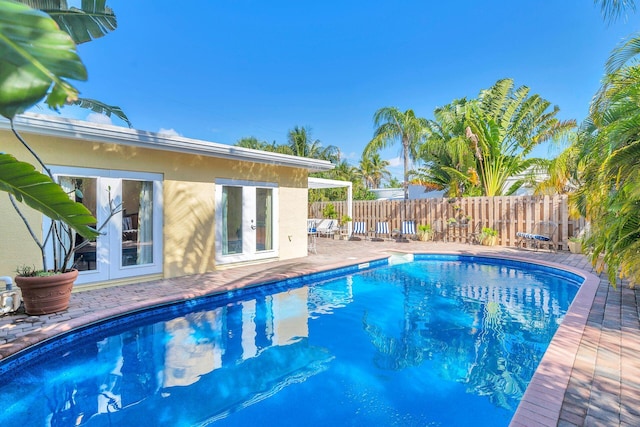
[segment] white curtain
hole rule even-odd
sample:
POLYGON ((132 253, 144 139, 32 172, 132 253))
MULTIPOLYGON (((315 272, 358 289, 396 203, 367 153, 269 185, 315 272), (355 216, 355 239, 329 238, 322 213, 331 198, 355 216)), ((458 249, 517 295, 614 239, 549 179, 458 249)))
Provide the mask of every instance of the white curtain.
POLYGON ((265 193, 265 231, 265 250, 273 250, 273 202, 272 203, 273 197, 272 190, 268 189, 265 193))
POLYGON ((222 231, 222 255, 229 255, 228 240, 228 227, 227 223, 228 209, 228 188, 224 187, 222 191, 221 200, 221 205, 222 219, 221 223, 222 231))
POLYGON ((143 181, 141 185, 139 200, 138 233, 137 258, 137 265, 153 263, 153 182, 149 181, 143 181))

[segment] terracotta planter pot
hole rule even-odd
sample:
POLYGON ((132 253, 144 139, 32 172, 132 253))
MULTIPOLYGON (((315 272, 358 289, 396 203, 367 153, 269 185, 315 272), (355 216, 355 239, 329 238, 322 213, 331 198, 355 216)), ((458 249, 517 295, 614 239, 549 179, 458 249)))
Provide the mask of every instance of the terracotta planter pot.
POLYGON ((494 246, 497 244, 498 240, 498 236, 486 236, 482 239, 481 243, 482 245, 489 246, 494 246))
POLYGON ((568 245, 570 252, 578 254, 582 253, 582 246, 581 242, 577 241, 568 241, 568 245))
POLYGON ((48 314, 64 310, 68 308, 71 292, 75 281, 78 275, 78 270, 73 270, 68 272, 50 276, 36 277, 29 277, 17 276, 15 279, 16 285, 21 289, 26 313, 30 315, 37 315, 48 314))

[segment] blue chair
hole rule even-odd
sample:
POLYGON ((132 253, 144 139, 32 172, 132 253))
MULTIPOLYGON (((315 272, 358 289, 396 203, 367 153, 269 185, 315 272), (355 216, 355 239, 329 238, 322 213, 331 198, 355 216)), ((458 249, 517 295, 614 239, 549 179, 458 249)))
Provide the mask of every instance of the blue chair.
POLYGON ((543 221, 535 224, 531 233, 521 232, 517 232, 516 235, 517 239, 516 244, 517 247, 522 248, 524 244, 531 245, 536 251, 544 245, 547 245, 550 251, 557 252, 557 244, 554 239, 554 236, 557 230, 557 223, 550 221, 543 221))
POLYGON ((366 222, 364 221, 360 221, 362 222, 354 222, 352 232, 350 239, 356 238, 353 240, 360 240, 357 237, 359 235, 366 237, 367 231, 366 222))
POLYGON ((402 221, 401 229, 401 233, 402 237, 408 238, 411 237, 416 237, 416 230, 415 221, 402 221))
POLYGON ((385 237, 379 237, 382 236, 386 236, 386 239, 390 239, 391 237, 389 229, 389 225, 388 222, 378 222, 377 221, 375 234, 377 239, 385 239, 385 237))

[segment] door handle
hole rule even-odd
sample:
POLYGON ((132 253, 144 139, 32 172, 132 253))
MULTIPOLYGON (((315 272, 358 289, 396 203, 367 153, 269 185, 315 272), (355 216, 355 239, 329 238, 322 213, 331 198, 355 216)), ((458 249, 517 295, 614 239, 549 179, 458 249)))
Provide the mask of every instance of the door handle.
POLYGON ((255 225, 253 220, 251 220, 251 226, 250 226, 252 230, 256 230, 256 225, 255 225))

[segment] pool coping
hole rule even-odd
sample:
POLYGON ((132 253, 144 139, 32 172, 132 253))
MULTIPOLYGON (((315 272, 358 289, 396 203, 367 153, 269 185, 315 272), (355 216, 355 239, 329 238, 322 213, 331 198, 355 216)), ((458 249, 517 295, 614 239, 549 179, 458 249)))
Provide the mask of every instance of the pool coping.
MULTIPOLYGON (((133 312, 150 309, 177 302, 287 280, 299 278, 310 274, 325 273, 390 258, 394 254, 450 255, 498 260, 508 260, 547 267, 564 271, 583 277, 584 281, 537 368, 511 421, 510 426, 558 426, 564 397, 590 310, 593 303, 600 280, 597 276, 584 270, 567 265, 539 259, 534 259, 502 253, 477 253, 471 254, 458 250, 446 250, 425 251, 415 250, 381 250, 379 255, 353 260, 344 259, 337 263, 296 270, 272 277, 268 281, 263 278, 253 279, 251 275, 228 283, 213 283, 216 275, 206 274, 189 277, 204 281, 206 285, 198 289, 186 289, 147 299, 123 304, 93 313, 88 313, 25 335, 0 346, 0 361, 35 345, 41 344, 66 333, 133 312)), ((156 282, 170 282, 176 279, 164 279, 156 282)))

